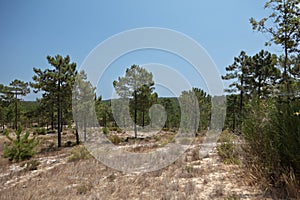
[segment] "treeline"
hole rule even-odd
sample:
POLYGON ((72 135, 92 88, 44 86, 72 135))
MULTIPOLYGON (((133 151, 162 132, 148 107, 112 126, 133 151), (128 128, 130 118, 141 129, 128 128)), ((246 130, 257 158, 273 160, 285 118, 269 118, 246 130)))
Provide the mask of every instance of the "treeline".
MULTIPOLYGON (((103 101, 101 96, 97 97, 95 92, 96 90, 87 79, 87 74, 83 71, 78 72, 76 68, 76 64, 71 62, 69 56, 63 57, 60 55, 52 56, 46 56, 51 68, 43 70, 33 67, 34 75, 29 83, 18 80, 14 80, 8 86, 1 85, 0 92, 0 123, 3 131, 5 127, 17 129, 19 124, 26 128, 35 127, 42 127, 47 130, 42 133, 49 132, 53 133, 57 131, 58 137, 58 146, 61 147, 61 132, 64 127, 76 127, 76 143, 79 143, 78 126, 84 128, 99 125, 105 127, 116 128, 120 125, 127 127, 134 127, 137 138, 137 130, 136 126, 145 127, 150 125, 155 126, 153 121, 157 116, 151 118, 150 108, 156 104, 160 104, 165 110, 166 114, 166 118, 162 125, 165 130, 171 130, 175 131, 179 128, 181 121, 185 118, 187 122, 190 116, 182 116, 179 99, 183 100, 192 106, 190 110, 195 106, 194 99, 189 99, 192 92, 197 99, 200 110, 200 116, 199 124, 191 126, 196 129, 195 133, 208 129, 210 122, 211 96, 202 90, 197 88, 183 92, 180 98, 160 98, 155 91, 152 74, 137 65, 133 65, 127 69, 125 76, 118 79, 113 84, 116 90, 120 94, 120 99, 103 101), (22 98, 31 91, 42 93, 42 97, 33 102, 28 102, 22 101, 22 98), (118 101, 126 98, 130 101, 128 105, 119 102, 118 101), (73 116, 72 107, 74 112, 78 112, 80 117, 73 116), (126 115, 126 110, 128 106, 130 115, 126 115), (140 81, 140 85, 131 83, 140 81), (96 116, 90 116, 95 110, 96 116), (114 101, 115 106, 112 106, 112 101, 114 101), (118 114, 113 116, 113 111, 118 114), (132 81, 134 79, 138 81, 132 81)), ((86 134, 83 135, 82 141, 86 140, 86 134)))

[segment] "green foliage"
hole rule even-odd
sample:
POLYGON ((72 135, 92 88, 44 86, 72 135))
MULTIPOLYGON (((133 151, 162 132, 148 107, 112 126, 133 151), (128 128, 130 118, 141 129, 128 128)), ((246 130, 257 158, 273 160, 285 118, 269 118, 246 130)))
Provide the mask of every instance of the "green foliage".
POLYGON ((259 163, 263 165, 266 169, 272 171, 273 165, 278 163, 279 159, 276 150, 271 141, 274 139, 270 138, 270 134, 271 126, 273 122, 271 122, 271 113, 274 113, 275 108, 274 106, 274 102, 270 100, 262 102, 252 101, 249 105, 249 111, 245 117, 244 116, 243 128, 242 132, 244 136, 248 146, 249 155, 246 159, 254 159, 253 162, 259 163))
POLYGON ((265 17, 258 21, 253 18, 249 19, 253 29, 271 36, 269 41, 265 43, 267 46, 273 43, 282 47, 284 54, 282 58, 282 65, 283 69, 282 78, 282 82, 284 83, 286 91, 289 93, 290 91, 290 74, 289 58, 291 54, 295 53, 299 53, 299 31, 300 33, 299 18, 300 9, 299 5, 300 1, 298 0, 269 0, 265 5, 265 9, 271 9, 271 14, 267 17, 265 17))
POLYGON ((77 132, 83 132, 83 141, 86 141, 86 134, 87 127, 90 127, 96 124, 96 121, 92 120, 97 118, 94 114, 93 110, 95 110, 94 104, 95 96, 95 87, 92 86, 91 82, 87 80, 87 75, 84 71, 80 71, 80 73, 76 76, 75 83, 73 88, 72 99, 73 116, 75 121, 77 131, 76 132, 76 139, 78 144, 79 142, 79 133, 77 132))
POLYGON ((300 118, 297 114, 300 109, 300 101, 292 101, 288 100, 287 102, 278 102, 276 105, 276 109, 272 115, 271 123, 272 127, 268 132, 269 140, 272 141, 273 145, 277 152, 279 156, 282 166, 287 168, 292 167, 296 173, 300 175, 300 156, 299 152, 300 142, 300 118))
POLYGON ((106 127, 104 127, 102 128, 103 134, 107 135, 109 133, 109 129, 106 127))
POLYGON ((19 103, 21 99, 18 97, 22 96, 26 96, 30 91, 29 86, 28 88, 28 83, 17 79, 13 80, 15 81, 10 82, 9 86, 0 85, 0 123, 1 121, 3 126, 6 123, 10 123, 14 118, 14 128, 18 129, 17 128, 18 123, 20 123, 21 114, 20 103, 19 103))
MULTIPOLYGON (((288 179, 283 179, 291 170, 298 180, 300 177, 300 156, 299 152, 300 140, 300 118, 298 115, 300 107, 300 102, 297 100, 293 100, 286 98, 279 99, 275 99, 263 100, 254 102, 249 106, 251 109, 244 121, 243 132, 247 144, 245 161, 251 166, 256 166, 255 171, 261 172, 256 176, 266 178, 273 187, 277 185, 283 185, 283 188, 287 193, 291 186, 288 179)), ((296 194, 286 194, 291 196, 296 194)), ((295 187, 299 188, 299 184, 295 187)))
POLYGON ((288 49, 289 52, 295 51, 299 44, 298 37, 299 39, 299 15, 300 11, 299 4, 299 0, 269 0, 265 5, 265 9, 271 9, 272 13, 267 17, 263 18, 258 21, 253 18, 250 19, 250 23, 252 24, 252 29, 265 33, 272 35, 270 41, 265 44, 269 46, 271 42, 275 44, 280 45, 284 48, 288 49))
POLYGON ((34 130, 34 134, 37 135, 46 135, 47 132, 45 128, 43 127, 38 127, 40 128, 35 128, 34 130))
POLYGON ((39 142, 35 137, 31 138, 29 138, 29 131, 24 134, 22 132, 22 128, 23 127, 19 126, 15 133, 15 138, 10 137, 9 132, 5 131, 6 138, 10 140, 11 144, 7 146, 5 146, 4 151, 4 156, 10 160, 20 161, 23 160, 28 159, 35 155, 35 149, 39 142))
POLYGON ((272 54, 267 51, 262 50, 253 56, 248 56, 243 50, 239 56, 234 58, 234 63, 226 68, 227 74, 221 78, 227 80, 231 80, 233 81, 225 91, 233 95, 227 96, 227 112, 226 127, 231 129, 235 132, 241 132, 242 119, 245 112, 244 107, 250 99, 268 98, 270 95, 274 95, 274 90, 279 88, 279 81, 281 73, 277 65, 278 59, 276 55, 272 54), (240 94, 236 94, 237 91, 240 94))
POLYGON ((198 131, 207 130, 210 124, 211 108, 212 104, 211 103, 212 100, 211 96, 204 91, 198 88, 194 88, 192 89, 196 96, 198 101, 200 113, 200 117, 199 122, 198 131))
POLYGON ((109 101, 103 101, 101 96, 99 96, 96 100, 95 105, 97 106, 95 107, 96 111, 97 119, 98 119, 100 126, 109 127, 111 127, 111 121, 115 120, 114 119, 112 114, 111 105, 110 107, 111 102, 109 101))
POLYGON ((272 94, 279 79, 281 74, 279 68, 275 67, 277 63, 277 56, 274 54, 272 54, 267 51, 261 50, 260 52, 251 57, 250 58, 249 73, 245 75, 252 78, 249 81, 250 94, 259 98, 265 98, 272 94))
POLYGON ((222 132, 218 140, 219 143, 221 143, 217 145, 217 150, 218 154, 225 164, 238 164, 240 163, 239 156, 239 151, 235 143, 233 142, 237 141, 237 138, 226 130, 222 132))
MULTIPOLYGON (((113 83, 114 89, 115 87, 116 93, 123 99, 119 105, 124 104, 122 105, 127 106, 125 102, 130 101, 131 113, 133 115, 135 138, 137 138, 137 130, 138 116, 138 112, 140 112, 142 116, 141 118, 142 120, 141 125, 144 126, 145 124, 145 117, 147 114, 148 110, 153 102, 155 102, 157 98, 157 94, 153 93, 154 88, 153 75, 145 69, 137 65, 132 65, 131 68, 126 69, 126 73, 124 77, 119 77, 117 81, 116 79, 113 83)), ((122 107, 113 106, 114 112, 117 113, 126 113, 122 107)), ((123 121, 123 116, 117 116, 121 119, 116 120, 120 122, 123 121)), ((126 125, 125 121, 122 125, 126 125)), ((129 117, 128 115, 124 117, 129 117)), ((118 103, 113 104, 117 105, 118 103)))
POLYGON ((72 119, 72 93, 73 85, 75 81, 75 77, 77 73, 76 68, 76 64, 70 62, 70 56, 62 57, 60 54, 55 56, 47 56, 47 60, 49 64, 54 68, 42 70, 37 68, 33 68, 34 73, 33 80, 30 84, 31 87, 34 88, 34 92, 38 92, 43 91, 43 97, 40 101, 41 110, 41 114, 42 118, 46 118, 47 121, 51 121, 52 128, 54 124, 54 116, 57 116, 57 121, 60 126, 58 126, 58 146, 61 147, 61 126, 65 121, 66 123, 72 119))
POLYGON ((177 98, 168 98, 164 97, 162 98, 158 98, 158 104, 162 105, 165 109, 167 115, 167 119, 164 128, 169 129, 174 128, 178 128, 180 124, 180 109, 179 102, 177 98))
POLYGON ((68 158, 68 161, 71 162, 72 162, 80 160, 87 159, 92 157, 88 150, 82 145, 78 146, 77 146, 72 149, 71 154, 68 158))

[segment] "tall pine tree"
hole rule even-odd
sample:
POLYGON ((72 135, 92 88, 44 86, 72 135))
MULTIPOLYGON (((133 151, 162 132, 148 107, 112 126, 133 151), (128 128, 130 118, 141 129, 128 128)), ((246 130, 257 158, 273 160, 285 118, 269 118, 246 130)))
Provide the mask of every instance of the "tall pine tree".
MULTIPOLYGON (((33 69, 35 73, 33 77, 33 82, 31 83, 31 87, 35 88, 35 92, 41 91, 45 92, 43 94, 44 103, 53 109, 56 108, 57 119, 58 139, 58 147, 61 147, 61 137, 62 125, 67 122, 71 120, 72 96, 72 89, 75 79, 77 73, 76 68, 76 64, 70 62, 70 56, 63 57, 60 55, 56 55, 55 57, 47 56, 47 59, 50 65, 55 68, 51 69, 47 69, 43 71, 41 69, 35 68, 33 69)), ((50 114, 53 115, 54 111, 50 114)))

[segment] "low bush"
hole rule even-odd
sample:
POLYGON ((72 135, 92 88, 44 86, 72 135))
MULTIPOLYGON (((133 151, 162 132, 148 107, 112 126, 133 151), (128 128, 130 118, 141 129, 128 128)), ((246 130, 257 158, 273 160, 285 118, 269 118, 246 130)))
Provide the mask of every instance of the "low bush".
POLYGON ((23 128, 20 125, 17 130, 15 132, 15 137, 10 137, 9 133, 6 129, 5 134, 7 138, 11 143, 9 145, 5 145, 4 152, 4 157, 8 158, 11 162, 13 160, 18 161, 25 160, 30 158, 35 155, 36 152, 35 149, 39 143, 39 142, 35 137, 29 138, 30 132, 22 133, 23 128))
POLYGON ((39 128, 35 128, 34 130, 34 134, 37 135, 46 135, 47 132, 45 128, 41 127, 39 128))
POLYGON ((217 150, 218 154, 222 160, 225 164, 239 164, 240 162, 239 155, 239 151, 235 143, 234 143, 237 139, 235 135, 233 135, 226 130, 222 132, 218 140, 219 144, 217 146, 217 150))
POLYGON ((245 152, 246 153, 245 160, 248 167, 254 167, 251 173, 259 179, 263 179, 264 181, 263 185, 275 194, 277 198, 300 198, 299 192, 294 192, 300 190, 299 180, 300 178, 300 156, 299 152, 300 140, 300 118, 297 114, 300 108, 300 103, 298 100, 284 99, 271 99, 267 100, 262 100, 257 102, 253 102, 249 107, 249 111, 244 118, 243 133, 246 141, 245 152))
POLYGON ((114 144, 118 144, 122 142, 122 140, 119 136, 115 135, 111 135, 109 138, 112 143, 114 144))
POLYGON ((109 129, 106 127, 104 127, 102 128, 103 134, 107 135, 109 133, 109 129))
POLYGON ((77 160, 87 159, 92 157, 88 150, 82 145, 78 146, 77 146, 72 149, 71 154, 68 158, 68 161, 70 162, 79 161, 77 160))

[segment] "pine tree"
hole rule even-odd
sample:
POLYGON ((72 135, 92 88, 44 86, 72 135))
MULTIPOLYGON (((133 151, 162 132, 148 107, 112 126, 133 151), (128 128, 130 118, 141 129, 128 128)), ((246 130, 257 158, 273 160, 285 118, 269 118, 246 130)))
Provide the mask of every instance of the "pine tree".
POLYGON ((141 124, 144 129, 145 123, 145 121, 148 121, 148 117, 147 119, 145 119, 147 115, 148 116, 151 105, 157 101, 157 93, 153 93, 154 87, 147 85, 143 85, 138 89, 137 98, 137 110, 142 113, 141 120, 141 124))
POLYGON ((10 145, 6 145, 4 149, 4 157, 8 158, 10 160, 14 160, 19 161, 23 160, 28 159, 35 155, 35 149, 39 142, 35 137, 29 138, 30 134, 29 132, 23 133, 22 132, 22 126, 19 125, 18 128, 15 133, 15 138, 11 137, 10 136, 8 131, 6 129, 5 134, 7 138, 11 143, 10 145))
POLYGON ((265 9, 271 9, 273 12, 269 16, 257 21, 253 18, 250 19, 253 29, 267 34, 271 35, 270 41, 266 42, 266 45, 270 45, 273 43, 281 46, 284 52, 282 80, 286 86, 286 89, 289 94, 290 90, 289 70, 288 63, 290 54, 297 52, 299 53, 300 27, 300 6, 299 8, 300 0, 269 0, 265 5, 265 9))
POLYGON ((199 106, 200 115, 199 126, 199 130, 206 130, 209 126, 210 122, 211 106, 211 96, 201 89, 197 88, 193 88, 192 90, 197 98, 199 106))
POLYGON ((79 129, 83 129, 83 140, 86 141, 87 127, 88 126, 92 126, 96 124, 94 123, 97 123, 92 120, 97 118, 93 115, 95 108, 95 87, 93 87, 91 83, 87 80, 87 76, 85 72, 84 71, 80 71, 80 72, 76 77, 74 86, 73 91, 72 99, 73 103, 73 108, 74 118, 76 125, 76 143, 79 144, 79 135, 78 133, 79 129))
POLYGON ((3 87, 2 88, 2 93, 5 94, 6 98, 10 103, 14 104, 14 119, 15 117, 14 123, 14 127, 17 131, 18 128, 19 118, 19 110, 18 106, 20 100, 22 100, 17 97, 22 96, 26 96, 29 92, 30 94, 30 90, 27 82, 24 82, 16 79, 10 83, 9 86, 3 87))
MULTIPOLYGON (((31 83, 31 87, 35 88, 34 92, 44 91, 43 96, 44 103, 49 107, 55 108, 57 109, 57 117, 58 139, 58 147, 61 147, 61 134, 63 123, 71 119, 72 107, 72 89, 75 79, 77 72, 75 63, 70 63, 70 56, 63 57, 59 55, 54 56, 56 57, 47 56, 47 59, 50 65, 54 67, 54 69, 47 69, 43 71, 41 69, 35 68, 33 69, 35 73, 33 77, 33 82, 31 83)), ((50 114, 54 117, 54 111, 50 114)))
POLYGON ((141 94, 141 87, 143 87, 147 88, 151 91, 152 91, 154 87, 153 77, 152 73, 149 73, 146 69, 142 68, 137 65, 132 65, 130 69, 129 67, 126 71, 125 77, 119 77, 118 80, 113 82, 113 85, 117 93, 121 98, 128 99, 132 98, 132 106, 134 114, 133 113, 134 119, 134 128, 135 138, 137 138, 137 119, 139 100, 138 96, 141 94))
POLYGON ((249 75, 251 78, 251 84, 250 94, 255 95, 259 98, 266 97, 272 93, 274 89, 274 88, 277 84, 280 76, 280 70, 276 67, 277 61, 277 56, 274 54, 272 54, 267 51, 261 50, 261 51, 250 58, 250 64, 249 75))
POLYGON ((228 89, 225 90, 226 92, 231 93, 239 92, 240 94, 239 104, 240 112, 241 114, 243 107, 243 102, 244 94, 246 94, 249 90, 249 79, 250 77, 248 76, 249 72, 250 57, 243 51, 242 51, 239 56, 234 58, 234 63, 226 68, 227 74, 221 78, 224 80, 233 80, 233 83, 230 84, 228 89))

